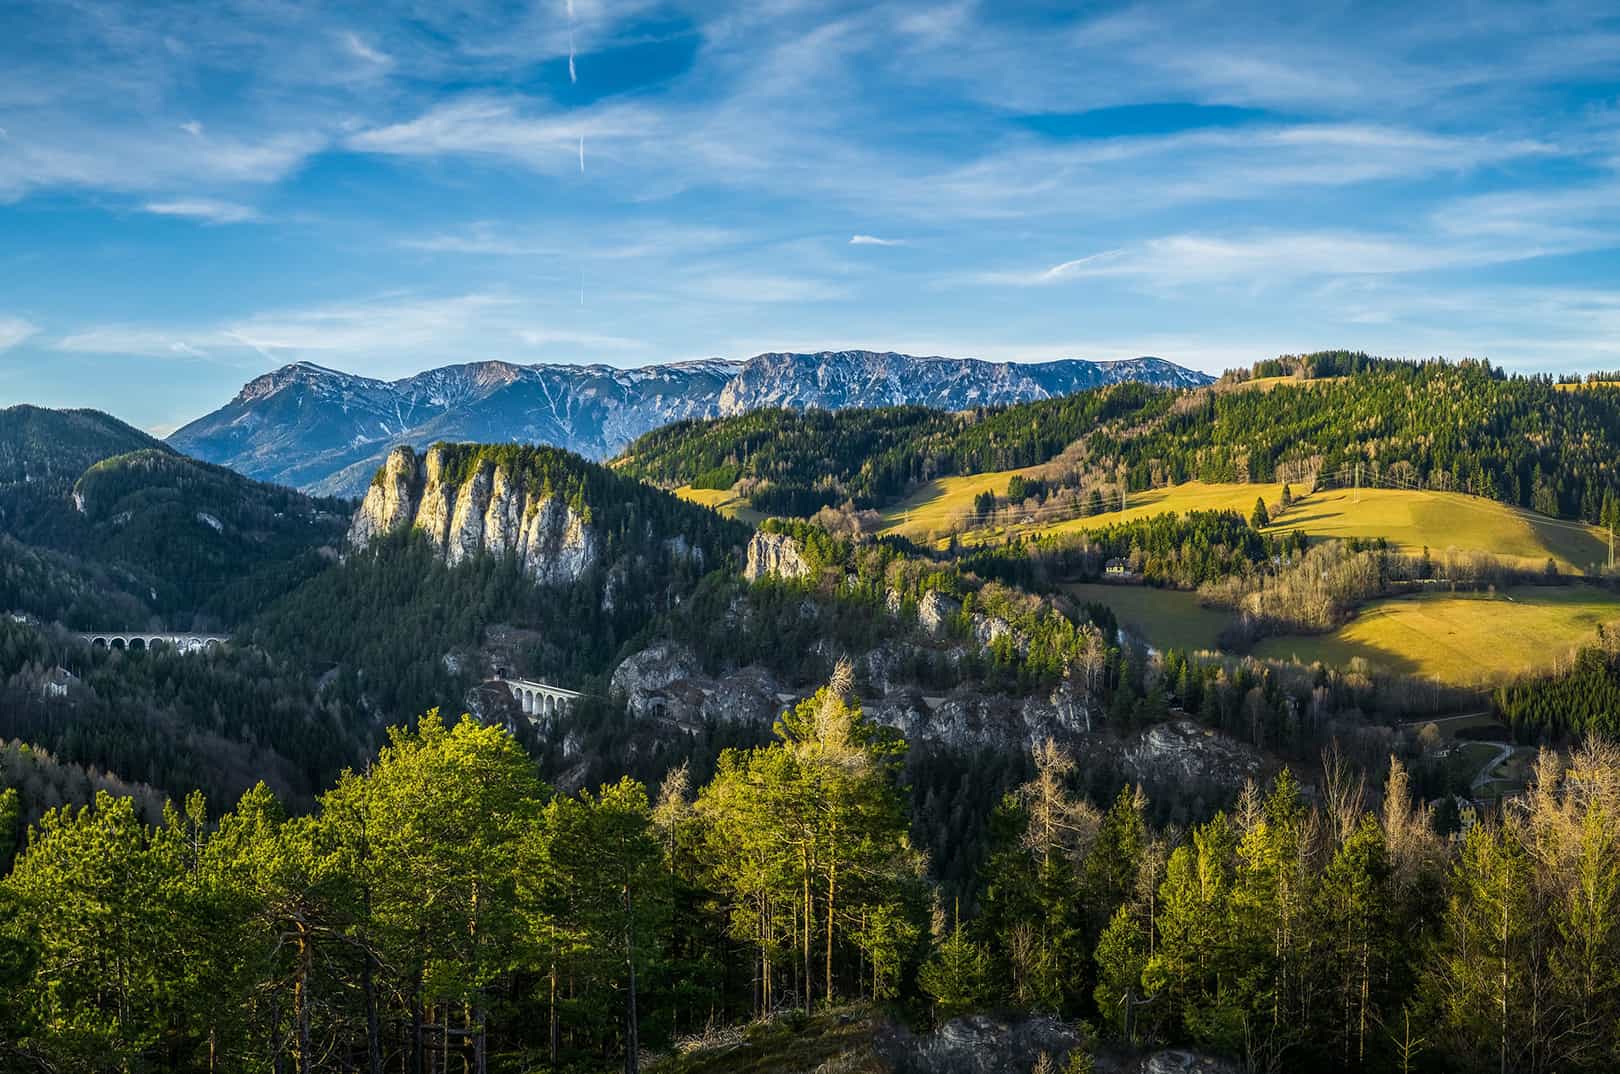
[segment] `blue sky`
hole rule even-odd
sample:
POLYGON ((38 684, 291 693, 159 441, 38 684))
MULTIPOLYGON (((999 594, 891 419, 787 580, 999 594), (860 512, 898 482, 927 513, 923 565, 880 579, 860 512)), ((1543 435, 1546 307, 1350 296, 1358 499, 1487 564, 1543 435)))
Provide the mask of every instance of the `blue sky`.
POLYGON ((1400 355, 1483 356, 1521 371, 1620 368, 1620 18, 1613 4, 1318 5, 752 2, 724 4, 607 0, 319 5, 287 0, 9 3, 0 6, 0 401, 95 406, 161 432, 224 403, 249 376, 298 359, 385 378, 468 360, 646 362, 854 346, 1014 360, 1155 354, 1211 371, 1286 351, 1344 346, 1400 355))

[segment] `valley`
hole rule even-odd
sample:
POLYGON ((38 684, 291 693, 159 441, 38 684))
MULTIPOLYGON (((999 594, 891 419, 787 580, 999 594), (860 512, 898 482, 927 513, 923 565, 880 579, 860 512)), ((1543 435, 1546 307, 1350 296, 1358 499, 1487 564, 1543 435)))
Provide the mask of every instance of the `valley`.
POLYGON ((1438 4, 834 2, 12 0, 0 16, 0 1074, 1617 1074, 1620 1040, 1620 4, 1442 0, 1438 4))
MULTIPOLYGON (((956 1018, 997 1006, 1017 1016, 978 1027, 963 1053, 1078 1054, 1131 1064, 1149 1047, 1106 1013, 1135 992, 1185 978, 1184 1002, 1227 1018, 1282 1018, 1272 1000, 1231 994, 1185 969, 1193 948, 1141 900, 1177 906, 1197 869, 1229 876, 1220 942, 1247 974, 1270 974, 1271 952, 1240 924, 1278 904, 1260 860, 1295 857, 1309 936, 1336 936, 1347 911, 1331 900, 1348 873, 1405 923, 1379 925, 1392 974, 1366 987, 1383 1009, 1433 1000, 1438 978, 1394 939, 1412 929, 1443 945, 1432 906, 1477 865, 1468 848, 1511 798, 1566 826, 1582 805, 1537 750, 1595 781, 1620 770, 1597 737, 1620 730, 1620 600, 1606 566, 1608 525, 1620 517, 1589 408, 1620 402, 1448 364, 1389 364, 1334 352, 1298 358, 1324 377, 1236 377, 1217 386, 1126 383, 949 412, 924 406, 826 409, 789 393, 786 407, 680 420, 644 434, 608 466, 558 446, 506 442, 399 444, 373 460, 355 499, 320 499, 189 458, 103 416, 31 410, 3 414, 7 618, 0 629, 0 854, 12 867, 0 889, 42 938, 26 981, 51 979, 64 1010, 94 1006, 69 930, 90 904, 118 898, 75 847, 106 830, 135 893, 223 1004, 164 998, 135 1017, 170 1026, 195 1057, 217 1036, 249 1056, 289 1047, 248 1017, 259 994, 331 996, 300 1031, 354 1057, 376 1047, 402 1065, 486 1049, 495 1066, 556 1049, 558 1066, 598 1069, 632 1029, 658 1044, 664 1070, 729 1069, 740 1047, 783 1069, 808 1056, 892 1066, 953 1053, 956 1018), (1422 413, 1360 441, 1362 400, 1432 382, 1458 382, 1511 420, 1532 399, 1578 435, 1547 439, 1533 458, 1508 431, 1469 454, 1431 454, 1438 435, 1422 413), (284 954, 272 923, 285 904, 341 925, 306 939, 321 968, 284 954), (199 648, 88 645, 109 636, 218 635, 199 648), (1035 918, 1065 923, 1043 955, 1024 929, 1035 918), (500 950, 486 984, 445 976, 500 950), (543 683, 567 704, 539 706, 510 683, 543 683), (541 1000, 562 965, 579 1002, 541 1000), (416 1020, 466 1043, 411 1043, 416 1020), (903 1033, 889 1022, 907 1003, 923 1013, 903 1033), (214 921, 246 939, 219 945, 214 921)), ((0 1003, 25 1012, 39 1054, 66 1056, 41 1004, 0 978, 0 1003)), ((1302 938, 1315 988, 1358 988, 1355 965, 1302 938)), ((1226 1037, 1147 1014, 1158 1042, 1234 1054, 1226 1037)), ((256 390, 279 404, 334 384, 326 371, 297 370, 256 390)), ((1332 1005, 1287 1014, 1326 1037, 1347 1032, 1332 1005)), ((318 435, 285 423, 256 429, 261 445, 318 435)), ((1302 1038, 1278 1050, 1332 1069, 1333 1057, 1302 1038)), ((1567 923, 1550 911, 1541 927, 1554 945, 1567 923)), ((131 1063, 151 1046, 114 1034, 131 1063)))

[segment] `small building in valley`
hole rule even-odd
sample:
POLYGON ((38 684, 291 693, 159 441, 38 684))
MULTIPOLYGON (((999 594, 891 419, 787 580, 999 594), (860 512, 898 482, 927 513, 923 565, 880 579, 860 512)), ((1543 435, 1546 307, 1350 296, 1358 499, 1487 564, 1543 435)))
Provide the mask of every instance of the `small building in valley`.
POLYGON ((72 689, 78 682, 79 678, 60 665, 47 673, 42 684, 42 695, 48 698, 66 698, 72 689))
POLYGON ((1104 568, 1104 576, 1111 578, 1131 578, 1134 574, 1129 560, 1121 557, 1107 559, 1104 568))

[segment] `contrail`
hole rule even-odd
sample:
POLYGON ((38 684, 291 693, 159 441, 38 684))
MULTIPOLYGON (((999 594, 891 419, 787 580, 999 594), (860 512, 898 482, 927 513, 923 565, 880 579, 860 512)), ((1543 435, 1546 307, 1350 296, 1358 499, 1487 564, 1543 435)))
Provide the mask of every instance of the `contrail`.
POLYGON ((583 133, 579 137, 578 149, 580 174, 585 174, 585 154, 583 133))
POLYGON ((571 83, 577 83, 575 35, 575 13, 574 0, 565 0, 565 4, 569 31, 569 45, 568 66, 571 83))

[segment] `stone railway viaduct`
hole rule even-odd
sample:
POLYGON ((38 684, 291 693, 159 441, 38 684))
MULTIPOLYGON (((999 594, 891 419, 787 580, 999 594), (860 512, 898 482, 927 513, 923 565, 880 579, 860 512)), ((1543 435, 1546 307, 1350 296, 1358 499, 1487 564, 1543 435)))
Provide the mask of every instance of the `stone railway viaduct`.
POLYGON ((161 646, 168 646, 184 652, 191 652, 221 645, 229 641, 228 636, 196 633, 164 633, 113 631, 79 633, 74 636, 88 646, 133 651, 151 650, 161 646))
POLYGON ((548 717, 566 714, 576 701, 584 695, 535 680, 501 678, 501 682, 509 689, 525 715, 548 717))

